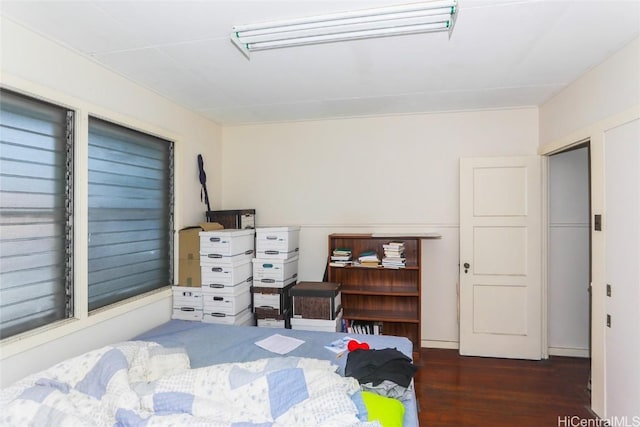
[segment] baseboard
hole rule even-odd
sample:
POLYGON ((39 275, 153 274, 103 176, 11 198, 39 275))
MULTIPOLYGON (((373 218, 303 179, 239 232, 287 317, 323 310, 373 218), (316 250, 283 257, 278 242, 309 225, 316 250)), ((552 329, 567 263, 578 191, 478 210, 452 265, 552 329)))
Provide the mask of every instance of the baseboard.
POLYGON ((590 358, 590 353, 588 349, 576 348, 569 348, 549 347, 548 352, 550 356, 576 357, 583 358, 590 358))
POLYGON ((451 349, 459 349, 459 342, 449 341, 427 340, 421 340, 421 348, 428 348, 451 349))

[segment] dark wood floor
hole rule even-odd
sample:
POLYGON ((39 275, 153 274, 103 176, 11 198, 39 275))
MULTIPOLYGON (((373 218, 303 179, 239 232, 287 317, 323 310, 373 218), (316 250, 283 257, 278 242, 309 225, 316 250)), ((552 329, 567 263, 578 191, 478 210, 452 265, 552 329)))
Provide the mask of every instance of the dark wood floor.
POLYGON ((590 398, 587 388, 589 372, 589 359, 556 357, 540 361, 531 361, 459 356, 457 350, 422 349, 419 369, 415 377, 416 392, 419 406, 419 419, 421 427, 458 426, 505 426, 514 427, 569 426, 570 422, 559 422, 559 418, 576 416, 582 419, 594 419, 593 415, 588 409, 590 398))

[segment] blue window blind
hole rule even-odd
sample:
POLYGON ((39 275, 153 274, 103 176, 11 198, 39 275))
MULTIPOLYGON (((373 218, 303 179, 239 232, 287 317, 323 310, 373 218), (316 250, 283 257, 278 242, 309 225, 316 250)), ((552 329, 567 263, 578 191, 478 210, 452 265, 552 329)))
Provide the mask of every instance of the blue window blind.
POLYGON ((89 286, 89 311, 172 284, 173 237, 173 146, 172 142, 95 118, 89 117, 88 169, 89 173, 88 202, 89 220, 88 274, 89 286))
POLYGON ((0 338, 5 338, 73 315, 72 282, 72 211, 73 129, 73 113, 66 109, 3 89, 0 92, 0 338))

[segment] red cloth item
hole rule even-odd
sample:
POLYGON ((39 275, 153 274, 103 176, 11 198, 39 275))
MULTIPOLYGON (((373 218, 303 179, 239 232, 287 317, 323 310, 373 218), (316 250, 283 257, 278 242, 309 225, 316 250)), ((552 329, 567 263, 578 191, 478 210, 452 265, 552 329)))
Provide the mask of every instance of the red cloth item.
POLYGON ((353 351, 359 349, 365 350, 369 350, 370 348, 368 344, 366 343, 361 343, 355 340, 351 340, 350 342, 349 340, 347 347, 349 351, 353 351))

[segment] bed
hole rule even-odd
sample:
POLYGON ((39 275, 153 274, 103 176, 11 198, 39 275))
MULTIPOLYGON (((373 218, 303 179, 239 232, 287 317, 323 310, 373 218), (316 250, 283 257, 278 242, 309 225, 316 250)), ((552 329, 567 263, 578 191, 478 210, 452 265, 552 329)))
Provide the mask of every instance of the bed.
MULTIPOLYGON (((348 354, 331 351, 324 347, 347 336, 368 344, 371 349, 394 348, 411 358, 412 342, 402 337, 366 335, 229 325, 176 320, 172 320, 126 342, 100 349, 56 366, 44 373, 34 374, 0 393, 1 425, 46 425, 38 422, 45 415, 51 425, 83 425, 90 416, 92 420, 105 419, 105 425, 131 426, 180 425, 260 426, 293 425, 305 425, 304 417, 318 411, 336 411, 337 416, 325 425, 367 425, 360 393, 353 390, 359 386, 355 379, 344 376, 348 354), (85 412, 77 417, 64 409, 62 416, 52 403, 69 395, 69 385, 82 376, 74 371, 85 367, 85 378, 78 383, 87 395, 98 396, 100 407, 92 407, 94 399, 87 404, 84 393, 81 401, 72 403, 85 412), (212 412, 211 408, 221 406, 231 413, 259 411, 266 394, 272 409, 278 406, 278 424, 250 414, 243 424, 228 422, 230 414, 212 412), (293 338, 304 342, 284 356, 262 348, 255 343, 274 336, 293 338), (237 381, 239 371, 244 384, 250 382, 252 388, 245 388, 242 396, 232 397, 237 391, 232 388, 212 390, 203 386, 237 381), (355 402, 358 412, 356 422, 339 412, 349 404, 343 400, 347 388, 350 401, 355 402), (302 393, 292 381, 302 371, 307 383, 302 393), (146 404, 155 408, 153 416, 133 409, 146 404), (241 397, 255 399, 251 404, 243 403, 243 407, 231 407, 241 397), (117 367, 128 364, 128 373, 117 377, 117 367), (318 399, 296 403, 307 392, 318 399), (210 405, 217 397, 231 399, 220 405, 210 405), (96 363, 110 358, 109 365, 96 363), (109 390, 105 389, 105 378, 109 378, 109 390), (334 371, 331 377, 326 377, 324 371, 334 371), (51 423, 55 416, 61 417, 59 422, 51 423), (144 390, 151 382, 154 390, 144 390), (95 377, 87 383, 86 377, 95 377)), ((404 410, 403 426, 418 426, 417 405, 412 384, 402 399, 404 410)))

